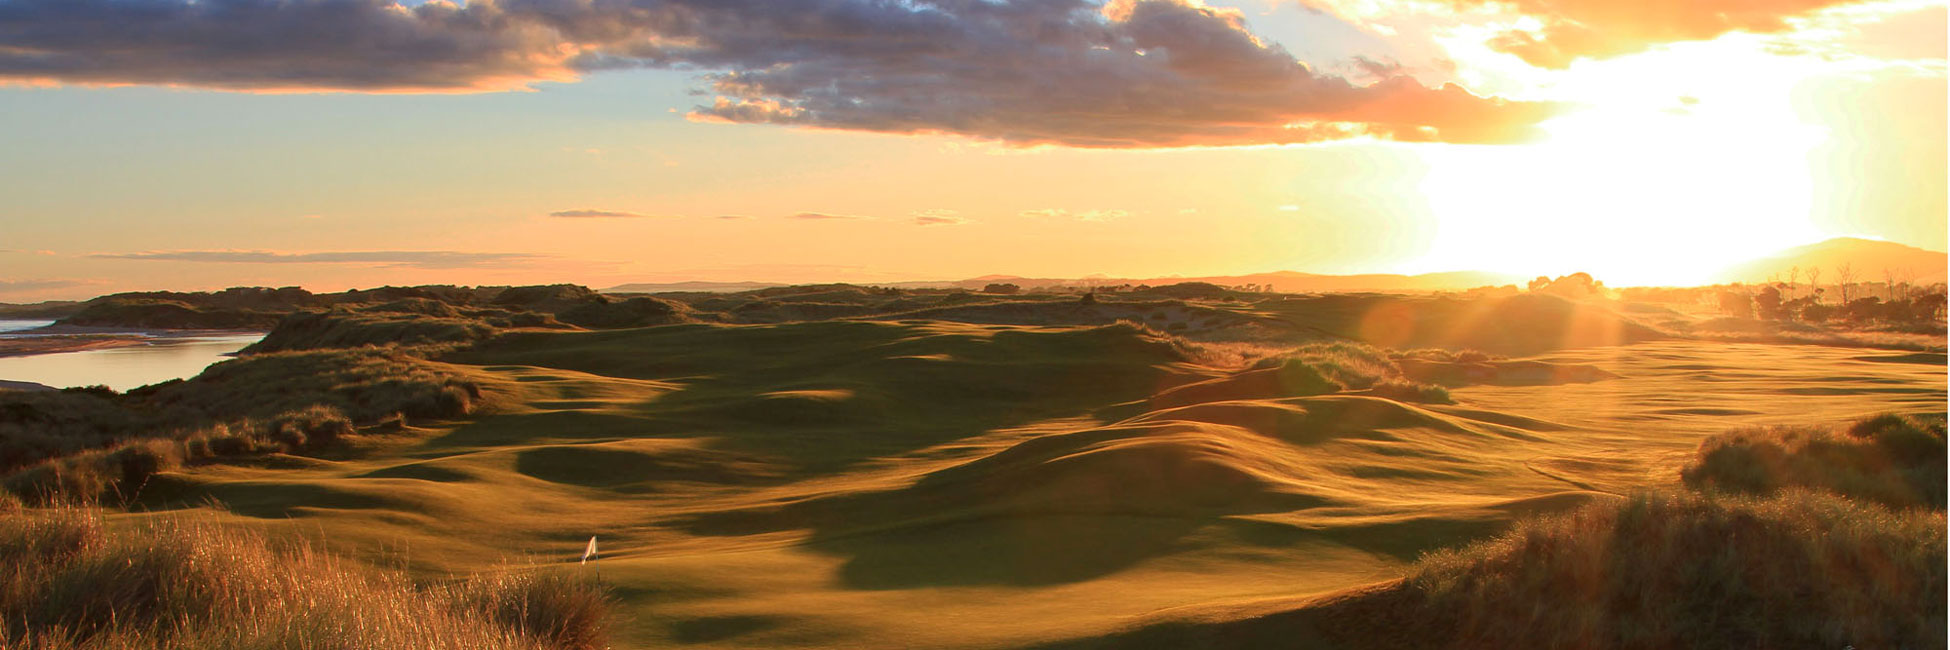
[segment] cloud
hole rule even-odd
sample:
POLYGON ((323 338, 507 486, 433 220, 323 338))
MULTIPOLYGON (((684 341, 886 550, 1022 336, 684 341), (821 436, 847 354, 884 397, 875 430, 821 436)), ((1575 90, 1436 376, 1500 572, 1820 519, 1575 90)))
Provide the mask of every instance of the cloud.
POLYGON ((93 258, 214 263, 277 264, 369 264, 387 267, 430 269, 460 269, 483 268, 530 263, 541 260, 544 256, 516 253, 486 253, 443 251, 366 251, 291 253, 267 251, 227 251, 158 251, 127 253, 99 253, 88 256, 93 258))
POLYGON ((950 225, 964 225, 972 222, 967 219, 959 216, 955 210, 932 209, 913 212, 913 224, 923 226, 950 225))
MULTIPOLYGON (((1776 33, 1792 29, 1789 18, 1807 15, 1824 8, 1859 3, 1861 0, 1742 0, 1738 2, 1691 0, 1658 0, 1642 2, 1622 2, 1618 0, 1501 0, 1542 25, 1536 29, 1503 31, 1489 42, 1492 48, 1518 56, 1534 66, 1562 69, 1579 58, 1603 58, 1639 52, 1657 44, 1712 39, 1729 32, 1776 33)), ((1492 0, 1445 0, 1452 6, 1464 9, 1482 7, 1492 0)))
POLYGON ((651 216, 636 213, 621 211, 612 211, 588 209, 576 209, 552 212, 547 216, 561 218, 645 218, 651 216))
POLYGON ((833 214, 812 212, 803 212, 794 214, 788 216, 787 218, 803 220, 863 220, 868 217, 854 215, 833 214))
POLYGON ((714 218, 721 220, 748 220, 753 218, 747 215, 720 215, 714 218))
POLYGON ((1061 209, 1033 209, 1020 212, 1019 216, 1034 218, 1073 218, 1081 221, 1096 222, 1104 222, 1127 217, 1130 213, 1124 210, 1110 209, 1091 210, 1082 212, 1073 212, 1061 209))
POLYGON ((459 3, 431 2, 408 8, 383 0, 12 0, 0 3, 0 81, 175 85, 247 91, 466 92, 518 88, 540 81, 566 81, 593 70, 645 67, 703 70, 711 101, 690 113, 692 119, 907 134, 944 133, 1013 144, 1088 147, 1163 147, 1297 143, 1365 137, 1397 140, 1490 143, 1524 140, 1554 106, 1478 97, 1454 85, 1430 88, 1386 66, 1368 66, 1363 73, 1383 80, 1366 86, 1309 68, 1280 46, 1255 38, 1237 11, 1198 6, 1187 0, 1045 0, 1014 2, 967 0, 804 0, 765 2, 716 0, 514 0, 459 3))
POLYGON ((388 0, 13 0, 0 4, 0 78, 91 84, 159 84, 238 90, 435 91, 479 91, 518 88, 534 81, 573 79, 568 60, 579 48, 544 18, 545 8, 562 2, 517 0, 506 4, 429 2, 409 9, 388 0))

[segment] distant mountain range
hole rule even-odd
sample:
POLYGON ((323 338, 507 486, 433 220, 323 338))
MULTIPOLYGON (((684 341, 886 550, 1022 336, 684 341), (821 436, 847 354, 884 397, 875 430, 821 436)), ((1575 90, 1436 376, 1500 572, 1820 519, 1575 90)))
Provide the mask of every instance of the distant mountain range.
POLYGON ((1765 282, 1771 279, 1787 282, 1792 269, 1800 267, 1799 282, 1807 282, 1807 269, 1821 268, 1820 283, 1831 284, 1840 281, 1837 270, 1845 264, 1851 268, 1857 282, 1883 282, 1886 269, 1897 282, 1907 281, 1917 284, 1946 282, 1946 266, 1950 264, 1950 254, 1890 242, 1853 238, 1836 238, 1785 250, 1776 255, 1737 265, 1723 272, 1719 279, 1725 282, 1765 282))
MULTIPOLYGON (((1513 275, 1469 271, 1408 275, 1384 274, 1332 275, 1281 271, 1233 276, 1126 278, 1095 277, 1077 278, 1036 278, 1002 275, 994 275, 951 281, 921 281, 866 284, 912 289, 929 288, 955 288, 978 290, 990 284, 1014 284, 1026 289, 1051 286, 1098 286, 1141 285, 1159 286, 1187 282, 1202 282, 1231 287, 1246 285, 1270 286, 1271 290, 1288 293, 1355 292, 1418 292, 1466 289, 1491 285, 1520 284, 1523 280, 1513 275)), ((604 289, 604 293, 652 293, 690 291, 703 292, 734 292, 788 285, 775 283, 745 282, 632 283, 604 289)))

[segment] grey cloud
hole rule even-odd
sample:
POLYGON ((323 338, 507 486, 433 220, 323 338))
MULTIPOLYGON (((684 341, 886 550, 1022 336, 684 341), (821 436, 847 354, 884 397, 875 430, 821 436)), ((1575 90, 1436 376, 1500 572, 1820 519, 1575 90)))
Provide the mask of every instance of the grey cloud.
POLYGON ((154 251, 131 253, 100 253, 89 256, 93 258, 216 263, 279 264, 330 264, 359 263, 393 267, 428 269, 450 269, 479 268, 529 263, 542 260, 544 256, 516 253, 483 253, 448 251, 362 251, 295 253, 264 251, 154 251))
POLYGON ((789 216, 788 218, 804 220, 862 220, 868 218, 863 216, 809 212, 801 212, 789 216))
POLYGON ((1109 8, 1089 0, 513 0, 399 7, 385 0, 0 0, 0 79, 183 85, 240 90, 461 91, 504 89, 611 67, 661 67, 703 71, 712 101, 691 113, 698 119, 896 133, 949 133, 1022 145, 1047 144, 1087 147, 1157 147, 1308 142, 1366 136, 1409 141, 1504 142, 1522 140, 1554 107, 1477 97, 1455 86, 1428 88, 1399 73, 1366 87, 1312 69, 1248 32, 1239 13, 1162 0, 1117 1, 1109 8))

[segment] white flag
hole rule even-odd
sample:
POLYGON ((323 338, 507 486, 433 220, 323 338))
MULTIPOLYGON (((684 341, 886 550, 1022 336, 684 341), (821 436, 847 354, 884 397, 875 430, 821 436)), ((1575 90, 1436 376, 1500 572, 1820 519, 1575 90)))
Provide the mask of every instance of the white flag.
POLYGON ((581 560, 581 564, 586 564, 591 560, 597 558, 598 553, 597 538, 593 535, 589 541, 583 554, 581 560))

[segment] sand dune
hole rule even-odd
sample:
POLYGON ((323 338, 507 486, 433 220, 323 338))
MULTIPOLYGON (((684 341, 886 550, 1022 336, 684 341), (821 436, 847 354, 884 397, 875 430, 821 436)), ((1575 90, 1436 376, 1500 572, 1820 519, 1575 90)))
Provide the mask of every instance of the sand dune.
POLYGON ((499 409, 461 421, 419 421, 348 453, 254 464, 208 465, 156 476, 141 498, 162 512, 215 500, 235 523, 298 534, 359 557, 404 563, 430 577, 485 569, 503 562, 569 567, 591 534, 603 539, 602 577, 618 590, 623 647, 1018 647, 1060 642, 1102 644, 1190 621, 1257 621, 1320 597, 1395 578, 1422 553, 1487 537, 1519 520, 1668 481, 1702 438, 1740 424, 1830 422, 1873 412, 1939 410, 1945 395, 1940 356, 1892 355, 1837 348, 1652 341, 1479 362, 1398 361, 1404 373, 1450 382, 1455 404, 1401 402, 1279 367, 1230 369, 1200 365, 1179 344, 1137 326, 1051 327, 955 323, 830 321, 759 325, 688 324, 607 331, 511 331, 443 358, 499 409))

